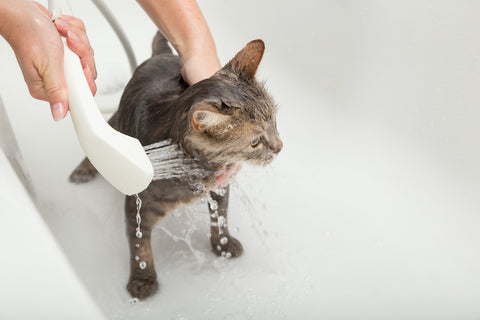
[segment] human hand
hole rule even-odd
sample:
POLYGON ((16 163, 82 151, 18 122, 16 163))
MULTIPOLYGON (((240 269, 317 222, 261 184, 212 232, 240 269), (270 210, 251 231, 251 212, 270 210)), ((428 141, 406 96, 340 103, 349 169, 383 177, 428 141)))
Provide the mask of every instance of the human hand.
POLYGON ((88 41, 83 22, 77 18, 62 16, 53 23, 50 14, 47 9, 38 3, 27 1, 16 1, 11 3, 9 13, 2 17, 3 21, 2 34, 12 47, 14 51, 30 93, 34 98, 50 102, 52 117, 57 121, 64 118, 68 110, 68 96, 63 69, 63 60, 64 50, 61 35, 66 37, 69 48, 79 56, 83 67, 86 78, 93 95, 97 92, 94 80, 97 74, 93 57, 93 51, 88 41))
POLYGON ((181 73, 184 80, 190 85, 192 85, 211 76, 221 68, 219 60, 215 52, 210 54, 204 53, 195 54, 186 57, 182 55, 182 64, 181 73))
POLYGON ((215 176, 214 185, 211 189, 215 190, 226 187, 230 182, 238 173, 241 169, 242 167, 241 163, 238 163, 234 162, 232 163, 228 163, 219 169, 215 176))
POLYGON ((68 47, 80 58, 81 64, 88 84, 93 95, 95 95, 97 88, 95 82, 97 76, 97 72, 94 57, 94 51, 90 44, 86 33, 86 29, 83 21, 72 16, 63 15, 55 20, 55 25, 59 33, 66 38, 68 47))

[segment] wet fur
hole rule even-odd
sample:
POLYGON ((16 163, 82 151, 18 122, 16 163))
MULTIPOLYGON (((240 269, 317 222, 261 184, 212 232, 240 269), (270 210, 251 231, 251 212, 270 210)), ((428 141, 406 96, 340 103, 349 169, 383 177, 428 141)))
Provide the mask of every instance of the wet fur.
MULTIPOLYGON (((187 203, 203 195, 198 192, 198 185, 212 186, 217 171, 228 163, 237 162, 248 162, 259 165, 269 164, 282 147, 276 128, 276 106, 262 84, 257 82, 254 76, 263 54, 264 46, 261 40, 252 41, 223 68, 213 76, 189 87, 180 76, 181 64, 179 57, 172 53, 167 42, 161 35, 157 34, 152 44, 153 52, 151 58, 139 66, 125 89, 118 110, 109 121, 112 127, 126 134, 138 138, 143 146, 171 138, 184 152, 186 157, 196 158, 206 174, 193 180, 172 179, 152 182, 148 188, 139 195, 142 200, 141 223, 142 238, 136 238, 136 205, 134 196, 126 196, 125 207, 126 223, 131 255, 130 262, 131 270, 127 288, 133 297, 143 299, 154 294, 158 287, 150 241, 152 229, 159 219, 179 205, 187 203), (142 270, 139 266, 139 261, 145 261, 148 266, 142 270), (253 147, 252 141, 259 143, 253 147)), ((215 216, 211 221, 211 243, 213 251, 218 255, 228 252, 233 257, 239 256, 244 249, 238 240, 230 236, 227 225, 218 227, 218 220, 215 216), (219 241, 223 237, 227 237, 228 241, 225 245, 219 241)), ((90 180, 97 172, 86 158, 69 177, 71 181, 80 183, 90 180)), ((218 215, 227 220, 229 190, 227 186, 224 196, 211 192, 211 197, 218 202, 218 215)), ((211 216, 214 212, 209 208, 211 216)))

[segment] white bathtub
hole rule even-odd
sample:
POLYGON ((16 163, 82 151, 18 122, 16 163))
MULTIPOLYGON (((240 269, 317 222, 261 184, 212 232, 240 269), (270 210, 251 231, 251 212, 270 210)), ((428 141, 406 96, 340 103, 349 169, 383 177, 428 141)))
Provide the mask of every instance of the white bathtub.
MULTIPOLYGON (((199 2, 213 32, 222 62, 228 61, 247 41, 260 37, 266 41, 266 52, 259 73, 279 105, 278 123, 285 147, 276 162, 268 169, 244 168, 232 190, 229 229, 244 243, 245 253, 240 259, 224 261, 209 254, 206 206, 199 202, 193 210, 181 210, 162 221, 153 238, 160 292, 149 300, 131 305, 125 286, 129 271, 127 242, 124 235, 122 195, 100 178, 80 187, 67 182, 68 174, 83 157, 69 119, 54 124, 46 104, 30 98, 13 54, 4 41, 0 41, 0 90, 34 195, 32 202, 0 152, 3 241, 8 253, 1 255, 0 296, 0 319, 21 309, 24 318, 61 319, 67 314, 80 319, 103 317, 110 319, 472 319, 480 318, 480 200, 479 138, 480 96, 480 3, 468 1, 295 1, 203 1, 199 2), (181 240, 192 231, 192 241, 181 240)), ((116 105, 120 88, 129 77, 127 60, 109 27, 89 2, 71 0, 75 12, 85 20, 96 55, 99 72, 99 104, 108 108, 116 105)), ((134 1, 108 1, 125 28, 140 62, 148 57, 154 26, 134 1)), ((16 158, 12 141, 4 149, 7 158, 16 158)))

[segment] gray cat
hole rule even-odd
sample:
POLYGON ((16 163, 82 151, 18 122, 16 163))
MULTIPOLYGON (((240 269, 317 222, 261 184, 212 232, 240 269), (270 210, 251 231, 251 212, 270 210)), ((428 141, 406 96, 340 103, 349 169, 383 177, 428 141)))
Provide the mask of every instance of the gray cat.
MULTIPOLYGON (((169 139, 183 151, 186 158, 195 159, 195 163, 202 168, 203 175, 155 181, 139 195, 142 200, 141 223, 142 238, 136 237, 136 199, 132 196, 126 196, 125 207, 126 221, 131 257, 131 270, 127 288, 133 297, 143 299, 154 294, 158 287, 151 246, 151 231, 159 219, 178 206, 203 196, 198 190, 198 184, 212 188, 217 171, 237 162, 246 162, 256 165, 268 165, 283 148, 276 127, 276 105, 263 86, 255 80, 255 74, 264 52, 264 43, 260 40, 251 41, 226 65, 211 77, 189 87, 182 79, 180 58, 173 54, 164 37, 158 32, 153 42, 152 57, 138 67, 123 93, 118 110, 109 121, 111 127, 140 140, 143 146, 169 139)), ((211 243, 214 254, 237 258, 243 251, 241 243, 230 235, 226 224, 229 192, 229 187, 218 193, 210 192, 210 197, 219 204, 217 211, 209 207, 211 219, 211 243)), ((77 183, 86 182, 98 173, 86 158, 70 176, 70 180, 77 183)))

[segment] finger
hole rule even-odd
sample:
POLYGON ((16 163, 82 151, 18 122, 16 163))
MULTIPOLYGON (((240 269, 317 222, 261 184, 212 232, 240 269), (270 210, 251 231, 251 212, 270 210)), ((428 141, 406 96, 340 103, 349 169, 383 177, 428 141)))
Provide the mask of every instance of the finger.
POLYGON ((82 67, 85 68, 88 66, 91 72, 94 79, 96 79, 97 75, 96 67, 94 58, 93 54, 93 50, 89 44, 87 39, 85 33, 78 33, 79 29, 75 30, 75 27, 69 26, 67 33, 67 43, 70 49, 76 54, 80 57, 82 63, 82 67))
POLYGON ((68 22, 69 24, 73 25, 82 30, 86 33, 86 28, 84 23, 83 20, 80 19, 76 17, 68 15, 61 15, 59 18, 63 20, 68 22))
POLYGON ((95 62, 93 57, 91 56, 86 56, 88 57, 81 58, 81 62, 83 69, 88 68, 92 77, 93 81, 97 79, 97 74, 95 62))
POLYGON ((79 36, 83 43, 89 48, 91 55, 94 55, 94 52, 89 41, 86 31, 85 26, 82 20, 69 16, 62 15, 58 19, 54 21, 59 31, 63 36, 67 37, 67 31, 72 30, 75 34, 79 36), (57 24, 57 20, 59 22, 57 26, 57 24))
POLYGON ((39 77, 39 80, 33 80, 33 81, 25 79, 26 82, 31 96, 36 99, 44 101, 49 101, 45 92, 43 80, 39 77))
POLYGON ((231 173, 231 178, 234 178, 239 172, 242 168, 242 164, 240 163, 236 163, 235 162, 234 167, 231 173))
POLYGON ((93 78, 92 73, 87 66, 84 70, 85 77, 92 93, 92 95, 95 95, 97 90, 97 88, 95 82, 93 78))
POLYGON ((79 19, 72 20, 71 16, 66 16, 62 15, 55 20, 55 24, 58 30, 62 36, 67 36, 67 31, 70 30, 74 31, 91 50, 93 56, 93 50, 91 47, 83 22, 79 19))
POLYGON ((64 19, 64 16, 62 16, 55 20, 55 25, 60 34, 65 37, 68 37, 68 31, 72 31, 78 38, 88 49, 91 55, 93 55, 94 54, 93 49, 90 44, 87 36, 85 30, 73 24, 69 21, 64 19))
POLYGON ((69 22, 66 20, 61 17, 63 16, 56 18, 54 22, 55 26, 61 35, 65 37, 67 36, 68 26, 69 28, 69 22))
POLYGON ((43 81, 43 85, 45 93, 46 99, 50 104, 52 116, 55 121, 58 121, 64 118, 68 110, 68 97, 65 79, 63 72, 63 58, 60 63, 54 63, 50 64, 43 74, 41 74, 43 81))
MULTIPOLYGON (((75 38, 75 41, 79 39, 88 50, 90 55, 94 56, 94 51, 90 43, 87 35, 84 28, 74 24, 70 21, 65 19, 66 16, 62 16, 55 20, 55 25, 60 34, 68 39, 68 31, 72 31, 78 38, 75 38)), ((83 21, 81 25, 83 26, 83 21)))
POLYGON ((79 56, 84 73, 86 79, 92 93, 95 96, 97 88, 94 81, 97 76, 96 65, 93 56, 93 50, 90 45, 87 36, 83 29, 84 28, 83 23, 79 26, 71 23, 73 20, 71 16, 60 16, 55 22, 58 31, 66 37, 68 46, 73 52, 79 56))

